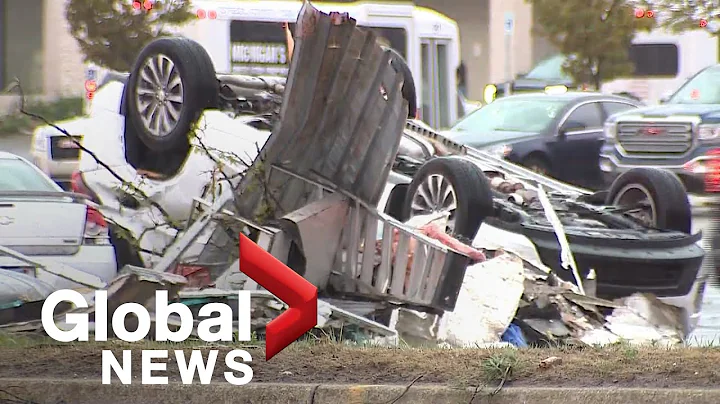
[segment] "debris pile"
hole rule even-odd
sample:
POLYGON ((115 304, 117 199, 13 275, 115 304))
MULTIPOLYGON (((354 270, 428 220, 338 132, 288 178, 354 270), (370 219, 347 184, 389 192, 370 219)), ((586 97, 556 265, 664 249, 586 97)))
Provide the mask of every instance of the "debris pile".
POLYGON ((448 346, 462 347, 494 346, 504 341, 516 346, 554 346, 570 344, 604 345, 625 341, 631 343, 658 343, 666 345, 681 344, 684 339, 680 313, 677 308, 668 305, 651 295, 637 294, 613 301, 582 295, 574 284, 564 281, 548 270, 531 264, 515 254, 503 251, 488 252, 492 259, 468 267, 455 311, 439 316, 432 316, 412 310, 399 309, 394 325, 401 338, 415 342, 438 342, 448 346), (521 339, 507 337, 510 332, 517 334, 518 328, 521 332, 521 339))
MULTIPOLYGON (((367 344, 397 345, 400 339, 411 344, 438 344, 455 347, 474 347, 504 345, 524 346, 576 344, 600 345, 620 342, 679 344, 684 340, 679 310, 663 303, 653 296, 638 294, 622 299, 611 301, 580 293, 576 285, 562 280, 548 269, 524 259, 518 254, 498 249, 486 250, 466 246, 462 249, 476 261, 467 268, 455 309, 441 314, 433 314, 395 306, 386 325, 372 319, 377 309, 372 303, 341 300, 319 300, 317 336, 329 336, 347 342, 367 344)), ((183 276, 127 265, 117 278, 101 289, 109 290, 109 307, 132 301, 149 307, 156 290, 169 290, 169 297, 194 308, 207 303, 219 302, 228 303, 237 298, 236 291, 219 289, 213 286, 202 288, 191 287, 183 276)), ((41 303, 52 290, 48 287, 40 288, 37 280, 27 275, 2 270, 0 274, 0 290, 6 291, 0 300, 0 330, 11 332, 39 332, 43 329, 39 319, 41 303)), ((260 339, 264 334, 264 326, 288 307, 266 290, 252 291, 252 330, 260 339)), ((451 247, 460 242, 440 229, 446 226, 447 215, 417 216, 407 223, 423 230, 424 234, 451 247)), ((92 303, 89 308, 73 309, 68 305, 60 308, 56 319, 59 328, 63 328, 65 314, 72 312, 93 313, 92 303)), ((64 276, 73 276, 71 268, 46 265, 45 269, 64 276)), ((74 276, 75 281, 87 284, 89 292, 101 286, 93 280, 84 280, 74 276)))

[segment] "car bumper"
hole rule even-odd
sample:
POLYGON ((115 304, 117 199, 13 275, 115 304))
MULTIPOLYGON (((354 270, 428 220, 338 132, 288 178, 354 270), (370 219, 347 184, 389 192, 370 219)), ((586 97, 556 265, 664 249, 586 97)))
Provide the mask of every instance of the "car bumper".
POLYGON ((622 155, 616 148, 614 144, 605 144, 601 150, 599 161, 600 169, 603 174, 606 185, 611 184, 614 179, 624 172, 637 167, 651 167, 664 169, 675 173, 683 182, 688 191, 695 194, 705 194, 705 166, 701 163, 707 159, 706 153, 718 146, 700 146, 693 149, 685 156, 674 158, 662 158, 630 157, 622 155))
POLYGON ((79 159, 56 160, 52 160, 49 156, 47 152, 44 153, 32 151, 32 157, 33 163, 52 179, 62 185, 68 185, 70 181, 73 172, 77 171, 79 168, 79 159))
MULTIPOLYGON (((76 254, 65 256, 29 256, 30 259, 36 258, 45 263, 50 263, 54 262, 66 265, 75 269, 97 277, 107 282, 114 278, 117 274, 117 263, 114 249, 112 245, 83 245, 76 254)), ((35 276, 41 281, 51 286, 56 289, 78 288, 84 286, 77 283, 46 271, 40 269, 36 271, 35 276)), ((28 265, 9 257, 0 257, 0 268, 5 269, 13 269, 26 266, 28 265)))
MULTIPOLYGON (((597 297, 611 299, 628 296, 635 293, 652 293, 663 302, 679 309, 680 320, 684 327, 685 335, 689 335, 698 325, 707 278, 707 274, 700 270, 704 254, 699 235, 687 237, 684 243, 676 244, 671 247, 660 241, 647 242, 656 247, 648 249, 648 245, 637 245, 633 248, 623 248, 615 245, 628 244, 626 240, 604 240, 589 238, 584 242, 568 236, 574 257, 581 270, 581 276, 585 276, 590 268, 595 269, 597 274, 597 297), (638 276, 628 276, 629 268, 636 272, 638 276)), ((550 267, 564 280, 574 282, 571 272, 560 267, 559 257, 560 253, 556 235, 552 232, 521 232, 502 228, 484 222, 473 244, 478 247, 491 246, 504 246, 505 250, 519 254, 525 260, 550 267)))

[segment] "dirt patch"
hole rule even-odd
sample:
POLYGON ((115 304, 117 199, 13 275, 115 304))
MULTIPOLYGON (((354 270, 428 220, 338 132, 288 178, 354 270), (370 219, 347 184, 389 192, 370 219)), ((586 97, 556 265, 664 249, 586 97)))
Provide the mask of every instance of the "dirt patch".
MULTIPOLYGON (((618 345, 604 348, 576 347, 545 349, 468 349, 360 347, 328 342, 298 342, 269 361, 264 360, 264 349, 260 346, 239 345, 235 348, 245 349, 252 354, 253 382, 406 384, 421 376, 418 384, 430 383, 457 386, 491 386, 505 377, 505 386, 620 387, 711 387, 720 385, 720 348, 712 347, 687 348, 659 348, 618 345), (551 356, 562 359, 544 367, 541 362, 551 356)), ((0 355, 3 365, 0 369, 0 378, 48 378, 99 379, 101 374, 101 350, 110 348, 121 361, 123 349, 132 349, 133 377, 140 377, 140 349, 203 350, 205 358, 211 348, 219 351, 214 378, 223 381, 225 355, 232 347, 190 347, 186 344, 141 343, 137 344, 99 343, 49 344, 45 342, 0 338, 0 355)), ((171 381, 179 380, 174 353, 170 352, 167 375, 171 381)))

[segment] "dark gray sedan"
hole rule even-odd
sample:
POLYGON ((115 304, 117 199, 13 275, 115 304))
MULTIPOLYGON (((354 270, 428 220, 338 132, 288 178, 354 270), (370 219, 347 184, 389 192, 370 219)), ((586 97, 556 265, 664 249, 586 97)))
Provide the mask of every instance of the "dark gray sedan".
POLYGON ((566 92, 559 94, 538 93, 514 95, 501 98, 475 111, 458 122, 444 135, 460 143, 480 149, 485 149, 512 162, 572 184, 592 188, 604 186, 599 166, 599 152, 604 140, 603 123, 610 115, 642 106, 638 101, 623 97, 589 92, 566 92))

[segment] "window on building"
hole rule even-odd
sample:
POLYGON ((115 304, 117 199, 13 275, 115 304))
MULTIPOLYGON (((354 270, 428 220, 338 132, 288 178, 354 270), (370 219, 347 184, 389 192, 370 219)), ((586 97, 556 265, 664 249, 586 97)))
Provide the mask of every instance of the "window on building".
POLYGON ((634 44, 630 46, 629 56, 635 67, 634 76, 639 77, 655 77, 659 76, 668 77, 673 77, 677 76, 679 67, 679 54, 678 47, 674 44, 667 43, 663 44, 634 44))

